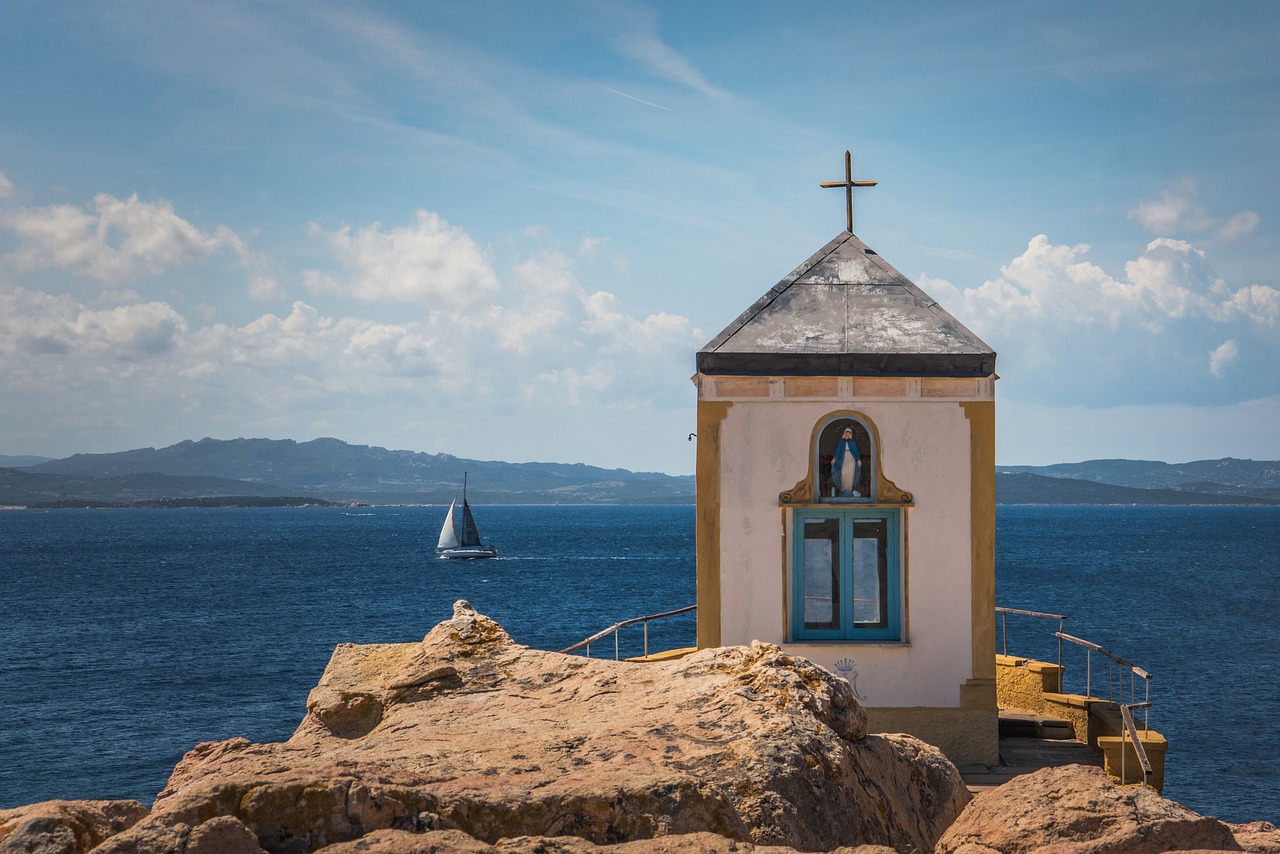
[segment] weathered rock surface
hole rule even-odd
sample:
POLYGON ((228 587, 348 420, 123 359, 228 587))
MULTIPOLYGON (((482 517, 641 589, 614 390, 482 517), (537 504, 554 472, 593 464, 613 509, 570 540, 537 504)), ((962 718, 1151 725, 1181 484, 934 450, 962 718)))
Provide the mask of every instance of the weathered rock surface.
MULTIPOLYGON (((430 831, 418 834, 394 830, 379 830, 354 841, 340 843, 320 849, 316 854, 730 854, 798 854, 794 848, 778 846, 760 846, 728 839, 711 833, 698 833, 675 835, 602 846, 577 837, 524 837, 500 840, 493 845, 479 841, 459 831, 430 831)), ((837 848, 832 854, 898 854, 892 848, 876 845, 837 848)))
POLYGON ((1014 779, 975 798, 937 844, 937 854, 1011 854, 1034 851, 1040 854, 1157 854, 1168 851, 1238 851, 1243 849, 1229 826, 1213 818, 1201 816, 1140 786, 1121 787, 1112 782, 1100 768, 1073 765, 1043 769, 1014 779))
POLYGON ((868 736, 865 715, 846 682, 771 645, 706 650, 670 664, 641 665, 594 660, 529 649, 514 643, 496 623, 459 602, 453 619, 436 626, 421 643, 338 647, 307 705, 307 716, 285 743, 256 745, 241 739, 200 745, 180 761, 149 817, 112 840, 105 853, 181 850, 219 816, 248 828, 266 851, 484 850, 503 839, 503 850, 520 850, 518 837, 580 837, 575 840, 529 842, 527 850, 595 851, 597 846, 644 840, 626 851, 667 851, 664 835, 710 833, 694 843, 710 851, 747 850, 742 843, 828 851, 843 845, 882 844, 901 851, 928 851, 970 798, 956 770, 937 749, 908 736, 868 736))
POLYGON ((53 800, 0 811, 0 854, 19 852, 26 854, 81 854, 89 851, 107 839, 128 829, 148 815, 147 807, 136 801, 75 801, 53 800))
POLYGON ((1280 854, 1280 830, 1273 824, 1264 820, 1245 824, 1228 824, 1236 841, 1243 850, 1257 854, 1280 854))

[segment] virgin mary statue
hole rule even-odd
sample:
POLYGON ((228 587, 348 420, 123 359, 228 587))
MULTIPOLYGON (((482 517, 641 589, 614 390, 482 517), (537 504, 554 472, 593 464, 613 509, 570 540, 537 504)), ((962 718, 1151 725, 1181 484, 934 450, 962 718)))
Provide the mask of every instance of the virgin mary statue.
POLYGON ((860 481, 861 461, 857 446, 853 438, 852 427, 846 427, 836 447, 832 465, 832 472, 838 496, 862 497, 857 489, 860 481))

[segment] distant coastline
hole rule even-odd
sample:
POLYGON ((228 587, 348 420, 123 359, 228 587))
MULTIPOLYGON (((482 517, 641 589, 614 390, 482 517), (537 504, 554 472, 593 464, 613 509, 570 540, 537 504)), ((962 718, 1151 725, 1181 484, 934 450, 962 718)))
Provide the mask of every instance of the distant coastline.
POLYGON ((216 497, 187 497, 154 499, 131 502, 115 502, 68 499, 19 505, 11 505, 0 509, 20 509, 43 510, 66 509, 156 509, 171 508, 175 509, 208 508, 280 508, 345 507, 364 506, 359 504, 328 501, 312 497, 267 497, 245 496, 220 496, 216 497))

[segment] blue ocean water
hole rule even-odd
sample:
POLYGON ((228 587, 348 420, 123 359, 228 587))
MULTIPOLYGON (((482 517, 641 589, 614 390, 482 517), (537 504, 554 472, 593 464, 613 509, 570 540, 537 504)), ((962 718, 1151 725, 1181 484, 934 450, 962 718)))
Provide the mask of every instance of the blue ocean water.
MULTIPOLYGON (((150 803, 183 753, 200 741, 242 736, 258 742, 286 739, 302 718, 306 698, 336 644, 419 640, 462 597, 503 624, 519 643, 559 650, 618 620, 694 603, 694 511, 690 506, 497 506, 475 508, 480 529, 503 552, 500 560, 440 562, 432 554, 444 507, 263 509, 12 511, 0 515, 0 808, 52 798, 134 798, 150 803)), ((998 599, 1001 605, 1068 614, 1067 631, 1101 644, 1154 673, 1151 724, 1171 739, 1165 794, 1202 813, 1233 821, 1280 820, 1280 735, 1272 726, 1280 685, 1274 614, 1280 596, 1280 508, 1000 507, 998 514, 998 599)), ((1019 617, 1009 621, 1010 652, 1056 658, 1055 625, 1019 617)), ((693 618, 686 615, 650 627, 655 648, 692 644, 693 618)), ((639 627, 623 635, 623 655, 640 652, 639 627)), ((1067 654, 1069 691, 1084 666, 1067 654)))

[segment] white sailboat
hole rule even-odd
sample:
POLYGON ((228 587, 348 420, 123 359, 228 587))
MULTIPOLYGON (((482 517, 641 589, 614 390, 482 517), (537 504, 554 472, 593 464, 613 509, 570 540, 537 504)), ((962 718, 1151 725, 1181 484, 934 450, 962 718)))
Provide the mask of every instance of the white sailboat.
POLYGON ((449 559, 477 559, 498 557, 496 547, 481 542, 476 525, 466 498, 467 475, 464 471, 464 483, 462 499, 460 524, 455 517, 457 506, 457 498, 452 502, 442 527, 436 550, 438 557, 449 559))

